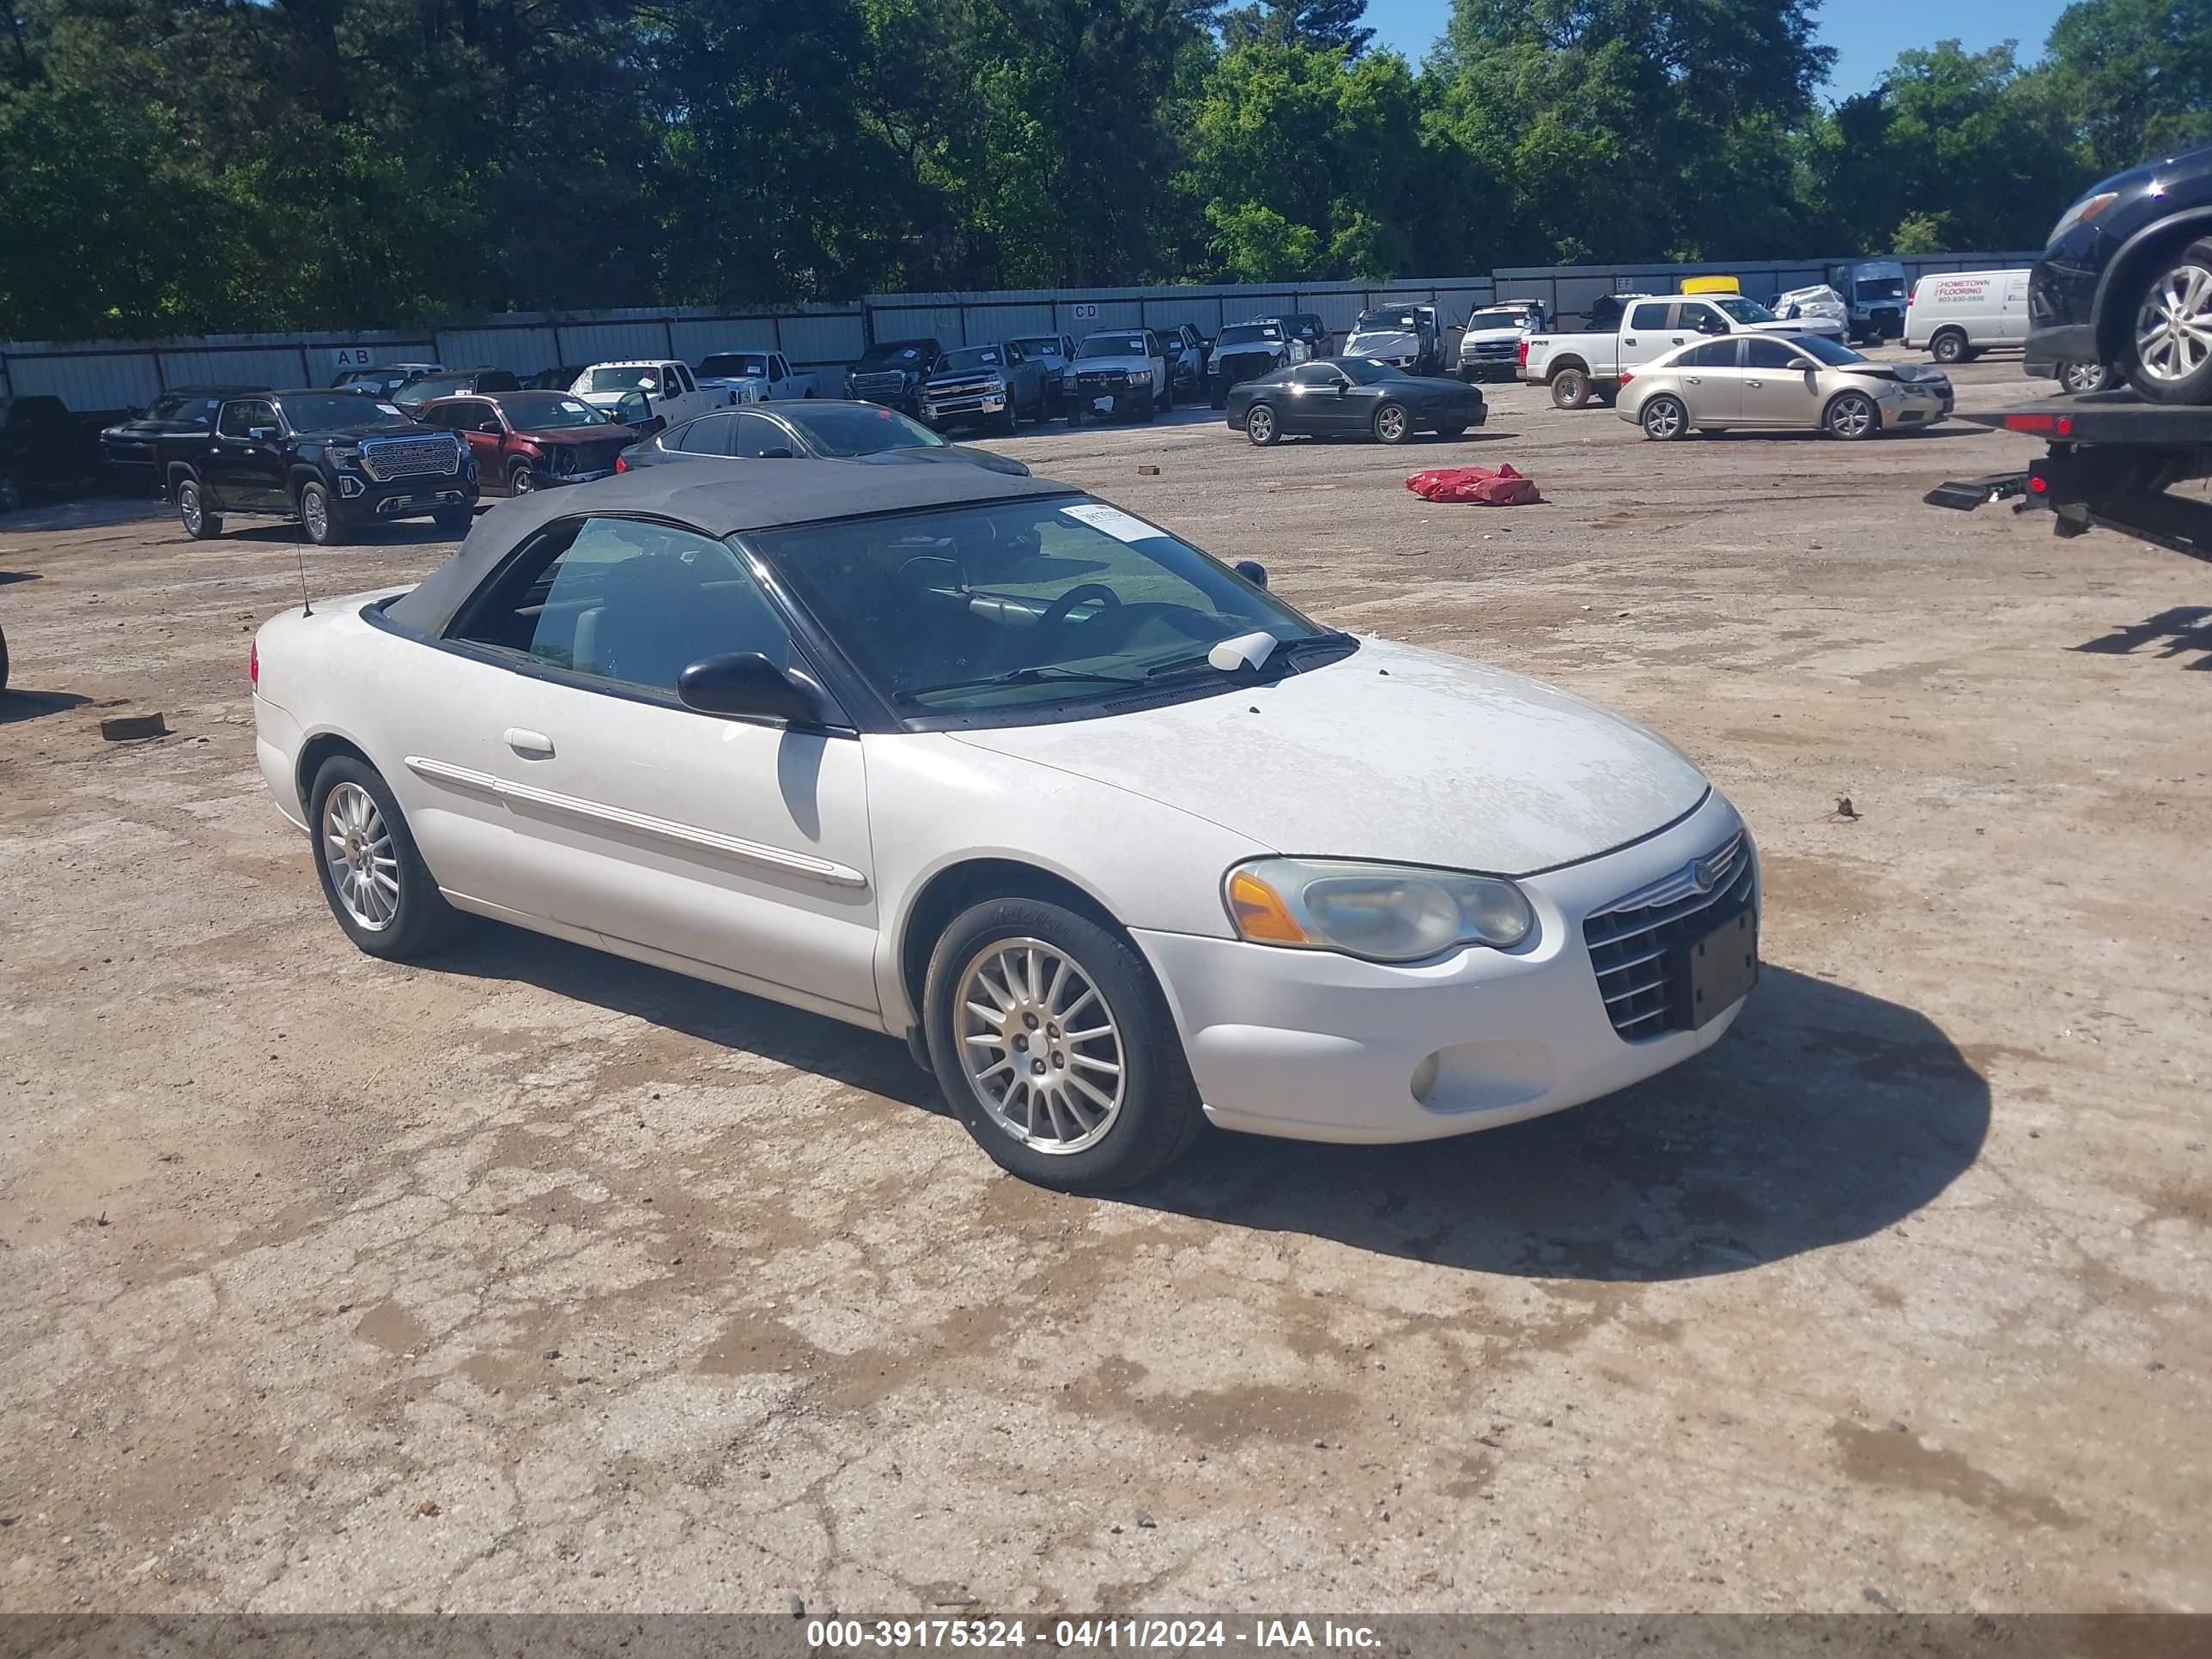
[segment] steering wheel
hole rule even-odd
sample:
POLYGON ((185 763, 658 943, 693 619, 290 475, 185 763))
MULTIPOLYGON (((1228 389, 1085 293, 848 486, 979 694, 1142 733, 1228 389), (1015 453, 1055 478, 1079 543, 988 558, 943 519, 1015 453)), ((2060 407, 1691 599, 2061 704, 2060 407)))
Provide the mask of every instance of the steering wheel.
POLYGON ((1040 629, 1058 629, 1066 624, 1072 613, 1079 605, 1095 600, 1103 601, 1109 608, 1119 608, 1122 603, 1118 594, 1102 583, 1086 582, 1070 589, 1052 604, 1039 619, 1037 626, 1040 629))

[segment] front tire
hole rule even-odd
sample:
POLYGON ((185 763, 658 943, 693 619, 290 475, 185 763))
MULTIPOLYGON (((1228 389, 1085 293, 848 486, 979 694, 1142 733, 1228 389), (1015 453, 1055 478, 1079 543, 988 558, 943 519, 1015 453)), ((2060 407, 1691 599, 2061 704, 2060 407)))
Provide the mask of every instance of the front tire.
POLYGON ((1446 441, 1456 441, 1463 437, 1468 428, 1463 423, 1449 423, 1439 425, 1437 428, 1437 435, 1446 441))
POLYGON ((344 539, 341 523, 327 488, 319 481, 310 480, 301 485, 297 501, 299 518, 307 540, 319 546, 334 545, 344 539))
POLYGON ((1674 441, 1682 439, 1689 429, 1688 410, 1681 400, 1669 394, 1662 393, 1650 398, 1638 411, 1638 422, 1645 438, 1654 441, 1674 441))
POLYGON ((975 905, 954 920, 933 951, 925 981, 925 1026, 933 1069, 952 1109, 987 1154, 1007 1171, 1042 1186, 1074 1192, 1110 1191, 1143 1182, 1186 1152, 1205 1122, 1182 1047, 1163 997, 1145 962, 1126 941, 1084 916, 1040 899, 1003 898, 975 905))
POLYGON ((1273 447, 1279 441, 1280 434, 1278 418, 1271 405, 1264 403, 1255 403, 1248 411, 1245 424, 1245 432, 1249 441, 1257 447, 1273 447))
POLYGON ((1823 428, 1830 436, 1846 441, 1858 441, 1869 438, 1880 429, 1880 413, 1872 400, 1861 392, 1845 392, 1832 399, 1823 416, 1823 428))
POLYGON ((1963 362, 1967 357, 1967 339, 1963 331, 1954 328, 1939 331, 1931 340, 1929 347, 1931 356, 1939 363, 1951 365, 1963 362))
POLYGON ((1408 410, 1402 404, 1387 401, 1376 410, 1371 422, 1373 434, 1378 442, 1391 446, 1402 445, 1413 435, 1413 422, 1408 410))
POLYGON ((510 496, 519 496, 531 493, 537 488, 533 469, 528 463, 518 463, 510 471, 508 480, 508 492, 510 496))
POLYGON ((2126 313, 2129 321, 2122 364, 2130 383, 2144 398, 2163 404, 2202 404, 2212 403, 2212 237, 2191 243, 2177 258, 2169 256, 2153 264, 2154 276, 2136 289, 2136 299, 2126 313))
POLYGON ((374 769, 355 756, 337 755, 323 763, 310 790, 309 812, 317 869, 326 901, 343 932, 365 953, 385 959, 409 961, 429 951, 449 933, 456 918, 425 866, 389 788, 374 769))
POLYGON ((210 508, 203 487, 196 478, 185 477, 176 484, 175 493, 179 520, 187 535, 193 539, 210 539, 222 536, 223 525, 221 514, 210 508))
POLYGON ((441 532, 453 537, 465 537, 473 522, 473 509, 464 507, 440 509, 433 514, 433 522, 441 532))
POLYGON ((1551 396, 1555 407, 1564 410, 1577 410, 1585 406, 1590 399, 1591 391, 1589 378, 1583 370, 1571 368, 1561 370, 1553 377, 1550 384, 1551 396))

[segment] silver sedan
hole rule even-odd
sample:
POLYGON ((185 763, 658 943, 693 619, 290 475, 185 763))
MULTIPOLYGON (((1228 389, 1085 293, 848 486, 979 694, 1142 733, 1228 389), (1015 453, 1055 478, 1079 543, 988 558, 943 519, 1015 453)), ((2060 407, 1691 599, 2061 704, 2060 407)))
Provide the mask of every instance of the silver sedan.
POLYGON ((1739 334, 1685 346, 1622 378, 1615 408, 1621 418, 1638 423, 1648 440, 1672 441, 1691 431, 1717 432, 1737 427, 1821 430, 1836 438, 1853 441, 1933 425, 1952 412, 1953 386, 1942 370, 1917 365, 1878 363, 1832 340, 1815 336, 1739 334))

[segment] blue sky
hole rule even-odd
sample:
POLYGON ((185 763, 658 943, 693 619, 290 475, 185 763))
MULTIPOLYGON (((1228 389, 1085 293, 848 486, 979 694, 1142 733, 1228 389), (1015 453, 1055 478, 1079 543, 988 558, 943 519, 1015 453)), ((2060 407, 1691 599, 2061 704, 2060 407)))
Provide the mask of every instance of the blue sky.
MULTIPOLYGON (((2045 39, 2065 6, 2064 0, 1828 0, 1818 15, 1824 42, 1839 53, 1829 90, 1834 99, 1867 90, 1876 83, 1900 51, 1930 46, 1939 39, 1959 38, 1969 50, 1978 50, 2008 39, 2018 40, 2023 62, 2039 58, 2045 39)), ((1395 47, 1417 63, 1443 29, 1450 8, 1449 0, 1369 0, 1365 22, 1377 30, 1377 43, 1395 47)))

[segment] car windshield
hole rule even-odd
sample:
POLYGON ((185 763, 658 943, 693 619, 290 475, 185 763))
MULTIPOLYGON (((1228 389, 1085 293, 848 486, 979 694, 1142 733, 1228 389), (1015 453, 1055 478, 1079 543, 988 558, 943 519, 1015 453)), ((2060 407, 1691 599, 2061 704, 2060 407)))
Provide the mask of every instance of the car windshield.
POLYGON ((656 367, 649 365, 599 366, 590 369, 586 391, 593 393, 621 392, 634 390, 653 392, 659 390, 659 380, 656 367))
POLYGON ((409 416, 393 406, 355 393, 327 392, 290 396, 281 400, 283 410, 295 431, 307 432, 328 429, 400 426, 413 424, 409 416))
POLYGON ((204 419, 211 413, 216 400, 204 393, 172 392, 157 398, 145 411, 143 418, 159 420, 173 420, 188 416, 204 419))
POLYGON ((1761 323, 1777 320, 1771 311, 1753 301, 1735 295, 1708 296, 1711 302, 1734 320, 1743 323, 1761 323))
POLYGON ((1280 343, 1284 337, 1282 329, 1278 324, 1232 325, 1225 326, 1219 331, 1214 343, 1217 353, 1224 347, 1248 343, 1269 342, 1280 343))
POLYGON ((971 372, 1002 367, 1002 353, 998 346, 977 346, 956 349, 941 355, 936 365, 936 372, 947 374, 971 372))
POLYGON ((1906 289, 1902 277, 1885 277, 1881 278, 1860 280, 1854 286, 1856 298, 1861 301, 1881 299, 1903 299, 1906 289))
POLYGON ((1279 600, 1171 535, 1103 502, 1066 496, 1006 501, 812 526, 760 534, 757 543, 834 639, 904 719, 1096 702, 1188 677, 1200 690, 1237 683, 1205 662, 1210 646, 1263 629, 1280 642, 1267 669, 1311 662, 1292 642, 1322 638, 1350 648, 1348 638, 1319 628, 1279 600))
POLYGON ((426 376, 410 384, 394 399, 408 405, 417 405, 434 398, 473 390, 477 376, 471 373, 426 376))
POLYGON ((1094 334, 1085 338, 1078 348, 1078 359, 1122 356, 1148 356, 1142 334, 1116 332, 1094 334))
POLYGON ((921 424, 894 410, 872 405, 852 404, 815 407, 801 404, 778 404, 778 410, 819 456, 842 459, 873 454, 896 449, 948 447, 947 441, 921 424))
POLYGON ((699 363, 696 370, 701 375, 717 378, 768 378, 768 361, 765 353, 725 353, 708 356, 699 363))
POLYGON ((608 416, 570 395, 547 393, 502 394, 498 402, 511 424, 518 429, 539 431, 611 424, 608 416))
POLYGON ((1018 339, 1012 343, 1026 355, 1036 356, 1059 356, 1062 355, 1060 341, 1056 337, 1037 337, 1018 339))
POLYGON ((1471 315, 1466 326, 1469 331, 1491 331, 1526 327, 1532 320, 1529 313, 1516 311, 1488 311, 1476 313, 1471 315))
POLYGON ((934 342, 908 341, 884 343, 870 347, 864 354, 858 366, 862 368, 914 368, 920 365, 926 357, 933 359, 939 350, 934 342))
POLYGON ((1419 330, 1419 313, 1410 309, 1362 311, 1355 324, 1355 332, 1384 331, 1404 331, 1419 330))
POLYGON ((1390 365, 1365 358, 1345 358, 1334 361, 1355 383, 1364 385, 1372 385, 1386 380, 1407 379, 1401 370, 1390 365))
POLYGON ((1825 337, 1807 335, 1790 337, 1790 343, 1832 366, 1844 366, 1865 362, 1869 361, 1858 352, 1825 337))

